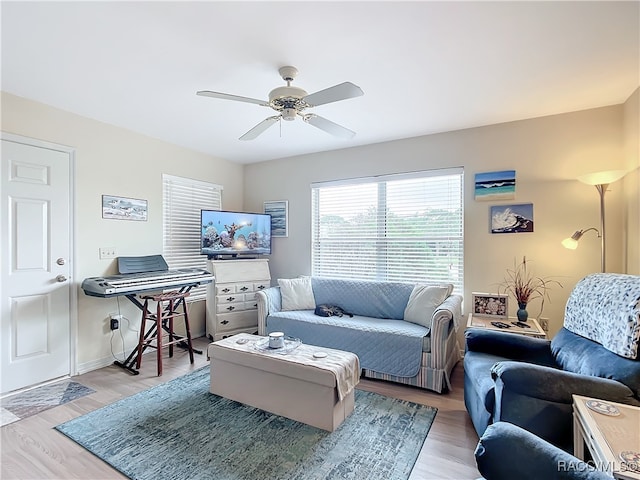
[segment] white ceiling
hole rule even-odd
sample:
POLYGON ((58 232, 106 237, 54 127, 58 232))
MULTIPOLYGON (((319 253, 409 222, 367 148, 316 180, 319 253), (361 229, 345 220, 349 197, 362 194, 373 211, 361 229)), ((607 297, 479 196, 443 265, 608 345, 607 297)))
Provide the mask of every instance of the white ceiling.
POLYGON ((640 84, 640 2, 392 2, 242 2, 2 2, 2 90, 228 160, 247 163, 610 105, 623 103, 640 84), (256 140, 240 142, 237 138, 274 112, 265 106, 195 96, 197 90, 211 90, 267 100, 269 90, 284 84, 277 71, 282 65, 294 65, 300 72, 293 84, 312 93, 348 80, 363 88, 364 96, 317 107, 312 111, 358 133, 351 141, 337 138, 299 120, 274 125, 256 140))

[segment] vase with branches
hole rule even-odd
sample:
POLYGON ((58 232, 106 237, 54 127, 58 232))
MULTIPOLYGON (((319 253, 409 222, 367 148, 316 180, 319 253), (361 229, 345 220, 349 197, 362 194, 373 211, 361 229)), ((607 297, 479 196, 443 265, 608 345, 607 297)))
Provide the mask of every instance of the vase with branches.
POLYGON ((545 300, 550 300, 549 293, 552 286, 558 286, 562 289, 562 284, 555 280, 544 277, 540 277, 533 274, 524 255, 522 261, 518 263, 514 260, 514 269, 508 269, 503 281, 500 285, 500 293, 508 294, 514 297, 518 304, 517 316, 519 321, 526 321, 528 318, 527 305, 533 300, 540 299, 541 303, 538 319, 542 313, 545 300))

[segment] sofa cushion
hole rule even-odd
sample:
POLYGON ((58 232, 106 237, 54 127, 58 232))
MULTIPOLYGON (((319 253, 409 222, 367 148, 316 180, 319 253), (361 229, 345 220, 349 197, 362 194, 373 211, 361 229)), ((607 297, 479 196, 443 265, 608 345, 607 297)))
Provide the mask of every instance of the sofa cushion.
POLYGON ((401 377, 414 377, 419 371, 422 359, 423 338, 430 331, 425 327, 401 320, 381 319, 356 315, 352 318, 346 317, 322 317, 314 315, 313 310, 278 312, 268 315, 266 332, 283 331, 286 335, 300 338, 303 343, 353 352, 359 357, 362 368, 401 377))
POLYGON ((453 289, 453 284, 439 286, 415 285, 410 296, 406 307, 404 311, 404 320, 430 328, 434 312, 451 293, 453 289))
POLYGON ((376 318, 402 320, 404 316, 404 311, 413 288, 413 284, 408 284, 396 282, 384 282, 330 278, 324 277, 312 277, 312 286, 316 305, 327 304, 339 306, 345 311, 357 315, 376 318))
POLYGON ((566 305, 564 323, 564 328, 576 334, 602 344, 605 348, 621 356, 632 359, 637 359, 639 354, 640 332, 640 276, 634 275, 603 273, 589 275, 581 280, 574 288, 566 305))
POLYGON ((282 300, 281 305, 282 310, 286 311, 315 309, 316 306, 311 283, 311 277, 302 277, 293 279, 278 279, 278 283, 280 290, 282 300))
POLYGON ((620 382, 632 390, 636 398, 640 398, 640 360, 633 360, 622 357, 604 348, 598 343, 561 328, 561 329, 551 342, 551 350, 557 362, 563 370, 583 375, 594 376, 615 380, 620 382))

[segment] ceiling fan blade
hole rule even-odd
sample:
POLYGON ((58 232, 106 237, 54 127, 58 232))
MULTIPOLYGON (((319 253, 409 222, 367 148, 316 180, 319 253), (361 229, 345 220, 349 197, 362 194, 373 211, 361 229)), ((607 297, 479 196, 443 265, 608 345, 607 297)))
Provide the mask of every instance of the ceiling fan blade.
POLYGON ((252 140, 256 138, 265 131, 273 124, 280 120, 281 116, 280 115, 267 118, 255 126, 238 139, 244 141, 248 140, 252 140))
POLYGON ((199 91, 195 94, 202 96, 204 96, 221 99, 237 101, 256 104, 264 106, 269 106, 269 102, 267 101, 246 97, 228 94, 210 91, 199 91))
POLYGON ((308 114, 303 117, 304 121, 332 135, 343 138, 347 139, 351 139, 355 136, 355 132, 324 118, 314 114, 308 114))
POLYGON ((361 96, 365 93, 357 86, 350 82, 345 82, 308 95, 303 100, 311 106, 316 106, 360 96, 361 96))

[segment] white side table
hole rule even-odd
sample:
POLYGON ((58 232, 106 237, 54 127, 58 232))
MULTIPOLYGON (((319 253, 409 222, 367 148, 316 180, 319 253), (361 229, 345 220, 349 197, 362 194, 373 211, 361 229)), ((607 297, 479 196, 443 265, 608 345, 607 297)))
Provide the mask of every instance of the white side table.
POLYGON ((526 323, 531 326, 527 328, 519 327, 511 323, 518 320, 514 317, 510 317, 506 320, 498 318, 485 317, 481 316, 475 316, 471 312, 468 317, 467 328, 480 328, 490 330, 507 332, 530 336, 536 338, 546 338, 546 333, 539 324, 536 319, 531 318, 530 317, 526 323), (511 325, 509 328, 498 328, 491 324, 491 322, 495 322, 498 321, 511 325))
POLYGON ((574 442, 574 455, 581 460, 585 460, 584 447, 586 445, 593 459, 593 463, 596 468, 605 472, 613 478, 621 480, 640 480, 640 461, 634 458, 627 460, 633 452, 640 456, 640 407, 632 406, 573 394, 574 442), (587 406, 587 402, 596 402, 591 409, 587 406))

